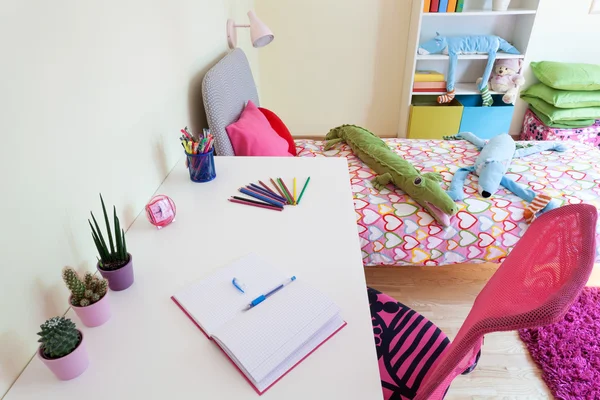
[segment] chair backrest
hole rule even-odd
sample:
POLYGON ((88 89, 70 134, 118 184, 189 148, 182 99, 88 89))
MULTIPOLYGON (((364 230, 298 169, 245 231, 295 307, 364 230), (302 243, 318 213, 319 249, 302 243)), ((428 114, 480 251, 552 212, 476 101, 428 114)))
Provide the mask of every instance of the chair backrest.
POLYGON ((534 221, 506 259, 479 294, 468 316, 454 340, 425 377, 415 399, 422 400, 442 399, 452 380, 470 366, 481 347, 484 334, 499 331, 505 331, 542 326, 555 323, 562 319, 585 285, 591 273, 595 259, 595 236, 597 217, 596 207, 580 204, 564 206, 546 213, 534 221))
POLYGON ((215 138, 215 146, 216 154, 222 156, 234 156, 235 152, 226 131, 226 127, 232 123, 237 121, 249 100, 253 101, 256 106, 260 106, 256 85, 253 78, 249 63, 245 54, 241 49, 237 48, 224 57, 205 74, 202 84, 203 101, 208 124, 211 132, 215 138))

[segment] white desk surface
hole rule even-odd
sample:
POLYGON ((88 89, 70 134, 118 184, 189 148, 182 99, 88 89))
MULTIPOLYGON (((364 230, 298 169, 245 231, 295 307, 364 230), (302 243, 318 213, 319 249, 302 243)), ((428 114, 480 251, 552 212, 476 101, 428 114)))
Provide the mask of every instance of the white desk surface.
POLYGON ((381 399, 382 395, 361 255, 346 160, 342 158, 297 158, 217 157, 216 162, 217 178, 209 183, 192 183, 181 159, 156 193, 172 197, 177 207, 176 221, 161 230, 156 230, 141 213, 127 233, 128 250, 133 254, 135 284, 123 292, 109 292, 113 316, 105 325, 94 328, 84 327, 71 309, 68 314, 84 333, 90 360, 88 370, 78 378, 66 382, 58 381, 36 356, 6 396, 5 400, 34 399, 211 399, 259 399, 258 395, 220 350, 178 308, 170 298, 175 292, 223 265, 250 252, 254 252, 270 261, 274 265, 309 282, 329 295, 341 308, 348 325, 260 397, 264 399, 381 399), (307 175, 311 180, 299 206, 287 206, 283 213, 231 203, 226 200, 245 184, 278 176, 284 179, 289 188, 294 176, 298 178, 298 194, 307 175))

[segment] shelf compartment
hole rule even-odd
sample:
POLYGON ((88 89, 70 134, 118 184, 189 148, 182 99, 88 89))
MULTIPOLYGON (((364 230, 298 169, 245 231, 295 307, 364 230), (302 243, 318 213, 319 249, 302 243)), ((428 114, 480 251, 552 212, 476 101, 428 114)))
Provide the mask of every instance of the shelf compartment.
POLYGON ((482 100, 481 96, 473 95, 457 95, 455 99, 459 101, 463 109, 459 132, 472 132, 482 139, 489 139, 497 135, 509 132, 514 110, 513 104, 505 104, 502 100, 502 95, 497 95, 493 96, 494 102, 492 106, 486 107, 482 107, 482 100))
POLYGON ((463 107, 458 100, 454 99, 449 104, 438 104, 436 100, 436 96, 422 97, 414 98, 410 107, 408 129, 408 138, 415 139, 441 139, 445 135, 454 135, 458 133, 463 111, 463 107))

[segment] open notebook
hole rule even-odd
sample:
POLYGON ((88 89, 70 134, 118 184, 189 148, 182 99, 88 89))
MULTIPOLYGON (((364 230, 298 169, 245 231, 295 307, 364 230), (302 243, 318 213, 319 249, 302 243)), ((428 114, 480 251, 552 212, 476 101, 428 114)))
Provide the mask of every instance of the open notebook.
POLYGON ((340 309, 324 294, 302 281, 301 276, 250 310, 243 311, 252 300, 276 287, 289 277, 278 271, 256 255, 250 254, 225 267, 219 269, 212 275, 176 293, 172 298, 182 309, 203 331, 207 336, 215 341, 255 388, 260 395, 346 324, 340 314, 340 309), (243 287, 245 293, 241 293, 231 282, 234 277, 243 287))

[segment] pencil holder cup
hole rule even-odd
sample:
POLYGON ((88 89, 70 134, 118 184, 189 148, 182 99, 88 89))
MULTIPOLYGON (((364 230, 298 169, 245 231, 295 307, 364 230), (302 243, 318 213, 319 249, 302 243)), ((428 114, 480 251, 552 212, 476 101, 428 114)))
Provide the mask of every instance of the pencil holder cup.
POLYGON ((212 180, 216 177, 216 173, 214 161, 214 149, 211 149, 209 152, 200 154, 187 154, 188 167, 191 180, 195 182, 207 182, 212 180))

